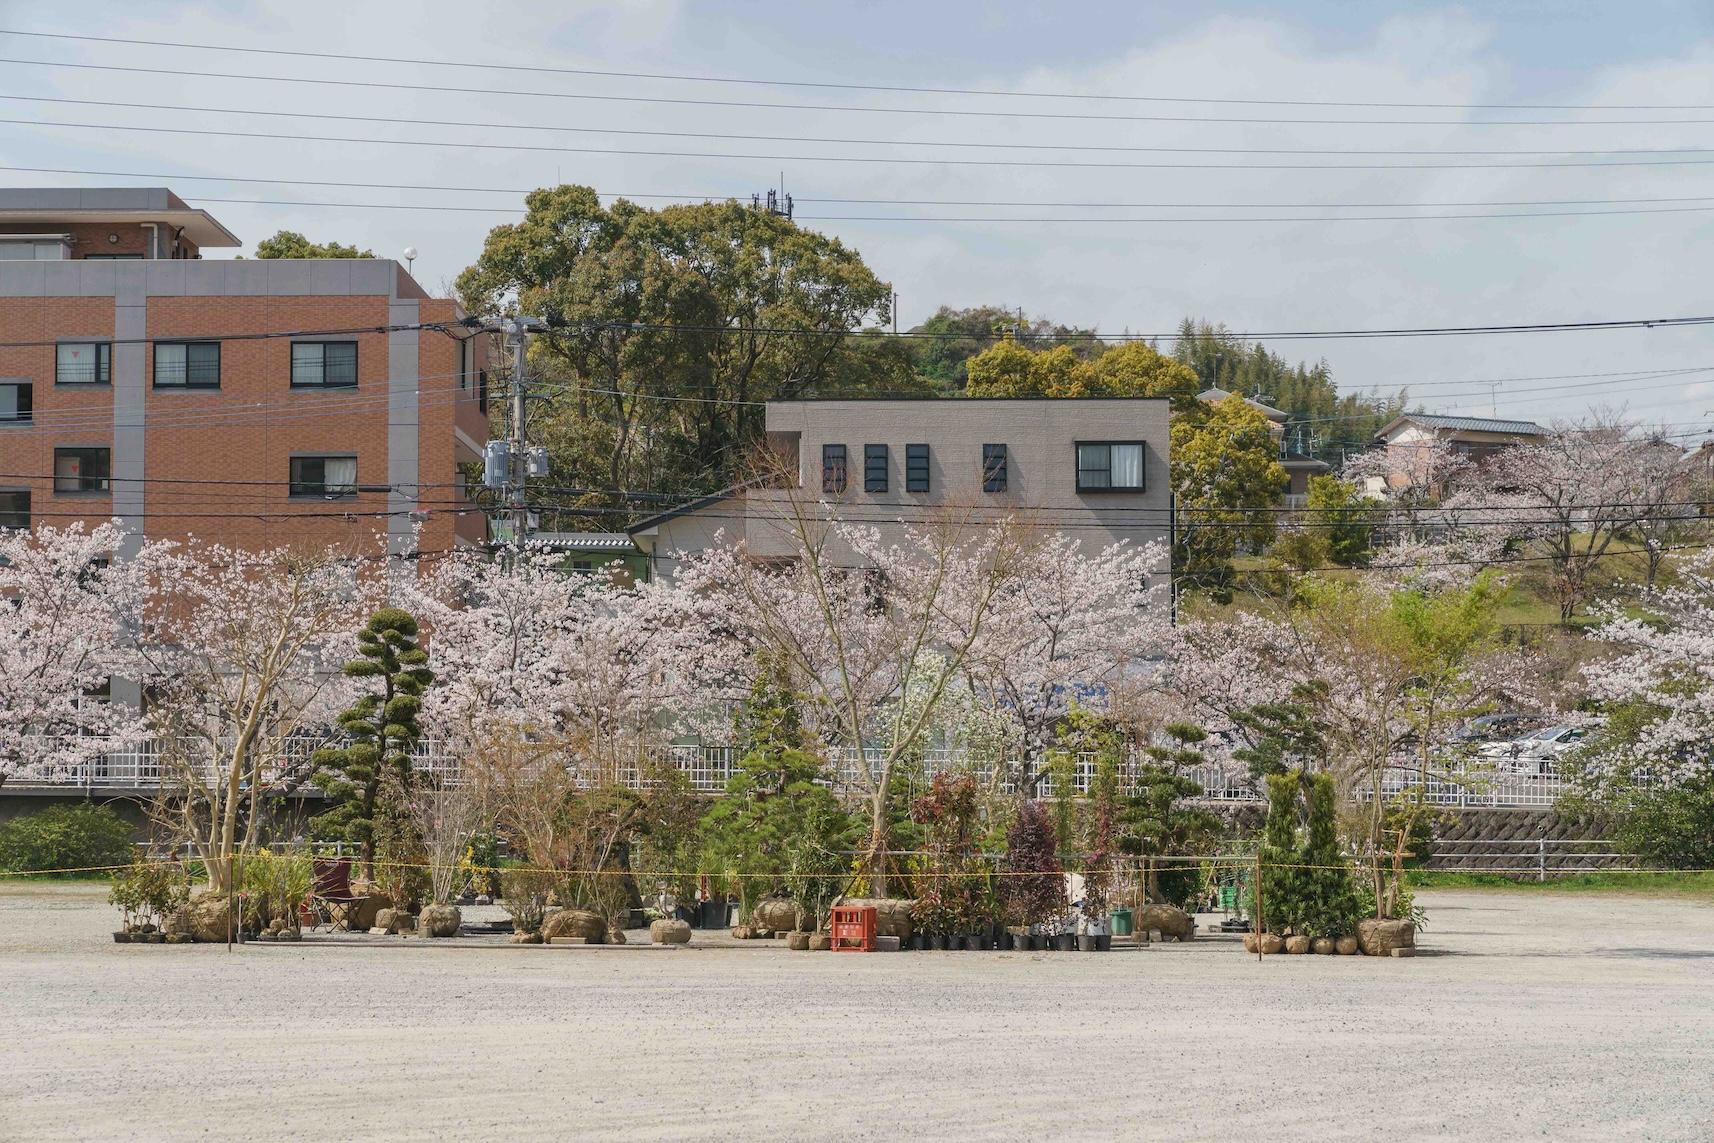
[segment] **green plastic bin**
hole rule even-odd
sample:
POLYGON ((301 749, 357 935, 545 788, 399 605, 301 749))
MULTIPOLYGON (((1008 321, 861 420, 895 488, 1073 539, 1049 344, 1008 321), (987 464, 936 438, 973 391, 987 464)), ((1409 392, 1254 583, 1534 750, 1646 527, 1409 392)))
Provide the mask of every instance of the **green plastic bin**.
POLYGON ((1112 935, 1119 936, 1127 936, 1132 935, 1133 930, 1132 926, 1133 920, 1132 910, 1125 908, 1119 908, 1111 911, 1112 935))

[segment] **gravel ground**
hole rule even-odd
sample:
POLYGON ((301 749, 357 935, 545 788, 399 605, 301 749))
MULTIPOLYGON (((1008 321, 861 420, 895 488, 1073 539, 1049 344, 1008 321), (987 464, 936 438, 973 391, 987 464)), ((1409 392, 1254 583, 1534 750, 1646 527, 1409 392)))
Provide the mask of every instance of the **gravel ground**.
POLYGON ((96 886, 0 885, 0 1138, 440 1139, 449 1137, 842 1138, 1083 1136, 1188 1139, 1714 1139, 1714 908, 1694 902, 1623 896, 1422 892, 1430 920, 1418 958, 1248 957, 1229 939, 1088 955, 935 953, 858 956, 793 953, 771 944, 699 949, 499 947, 473 940, 223 947, 113 945, 113 917, 96 886))

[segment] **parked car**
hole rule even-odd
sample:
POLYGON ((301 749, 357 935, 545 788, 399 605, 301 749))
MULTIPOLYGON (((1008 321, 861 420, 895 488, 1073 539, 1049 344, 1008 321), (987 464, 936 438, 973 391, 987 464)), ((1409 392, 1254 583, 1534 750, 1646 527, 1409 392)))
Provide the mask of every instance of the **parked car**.
POLYGON ((1540 776, 1550 776, 1555 773, 1558 758, 1579 744, 1586 733, 1584 728, 1561 724, 1548 727, 1535 733, 1508 742, 1494 743, 1481 749, 1480 755, 1497 763, 1503 768, 1513 773, 1540 776))
POLYGON ((1538 729, 1543 721, 1542 717, 1522 712, 1510 711, 1492 713, 1472 718, 1453 734, 1454 742, 1462 744, 1488 743, 1515 740, 1520 736, 1538 729))

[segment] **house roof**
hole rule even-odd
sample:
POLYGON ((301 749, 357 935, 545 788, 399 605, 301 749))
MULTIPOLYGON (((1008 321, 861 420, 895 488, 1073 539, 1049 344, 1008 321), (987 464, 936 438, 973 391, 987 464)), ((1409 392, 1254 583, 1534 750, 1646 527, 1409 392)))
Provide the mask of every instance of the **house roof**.
POLYGON ((735 484, 713 493, 692 500, 660 513, 648 517, 629 526, 627 530, 627 537, 633 537, 657 527, 661 524, 731 498, 748 489, 762 483, 762 479, 753 479, 735 484))
MULTIPOLYGON (((1271 420, 1285 423, 1289 418, 1289 413, 1268 405, 1249 397, 1242 397, 1245 403, 1262 412, 1271 420)), ((1198 393, 1198 399, 1207 402, 1217 402, 1236 395, 1231 392, 1217 387, 1211 387, 1198 393)))
POLYGON ((191 207, 166 188, 0 188, 0 228, 20 225, 33 226, 60 223, 103 223, 158 222, 182 227, 187 236, 201 248, 239 247, 242 242, 206 211, 191 207))
POLYGON ((1406 413, 1400 415, 1379 430, 1374 436, 1378 439, 1384 437, 1400 426, 1409 423, 1429 428, 1453 431, 1471 431, 1533 436, 1549 436, 1549 430, 1532 421, 1443 415, 1420 413, 1406 413))
POLYGON ((635 551, 635 546, 629 534, 597 532, 546 533, 537 532, 529 536, 529 543, 533 546, 565 551, 624 552, 635 551))
POLYGON ((1295 451, 1283 453, 1280 459, 1281 465, 1289 469, 1305 470, 1315 472, 1331 472, 1331 465, 1324 461, 1295 451))

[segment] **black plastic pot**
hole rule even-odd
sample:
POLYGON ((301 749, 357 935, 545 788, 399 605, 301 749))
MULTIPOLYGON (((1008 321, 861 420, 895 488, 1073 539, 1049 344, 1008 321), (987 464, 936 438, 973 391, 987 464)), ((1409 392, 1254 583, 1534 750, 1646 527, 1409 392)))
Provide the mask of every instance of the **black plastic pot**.
POLYGON ((1111 950, 1112 935, 1103 933, 1097 936, 1097 949, 1104 952, 1111 950))
POLYGON ((113 936, 115 943, 131 943, 133 940, 133 934, 128 931, 114 931, 113 936))
POLYGON ((1099 951, 1099 936, 1091 934, 1079 934, 1077 938, 1078 952, 1092 952, 1099 951))
POLYGON ((719 929, 726 928, 729 909, 727 902, 723 901, 704 901, 701 906, 698 927, 705 929, 719 929))
POLYGON ((1075 934, 1059 933, 1053 937, 1055 951, 1067 952, 1074 951, 1075 934))
POLYGON ((914 951, 922 951, 925 947, 925 935, 919 932, 913 933, 910 939, 910 948, 914 951))
POLYGON ((935 951, 947 951, 948 947, 948 937, 944 934, 935 934, 930 937, 931 942, 930 947, 935 951))

